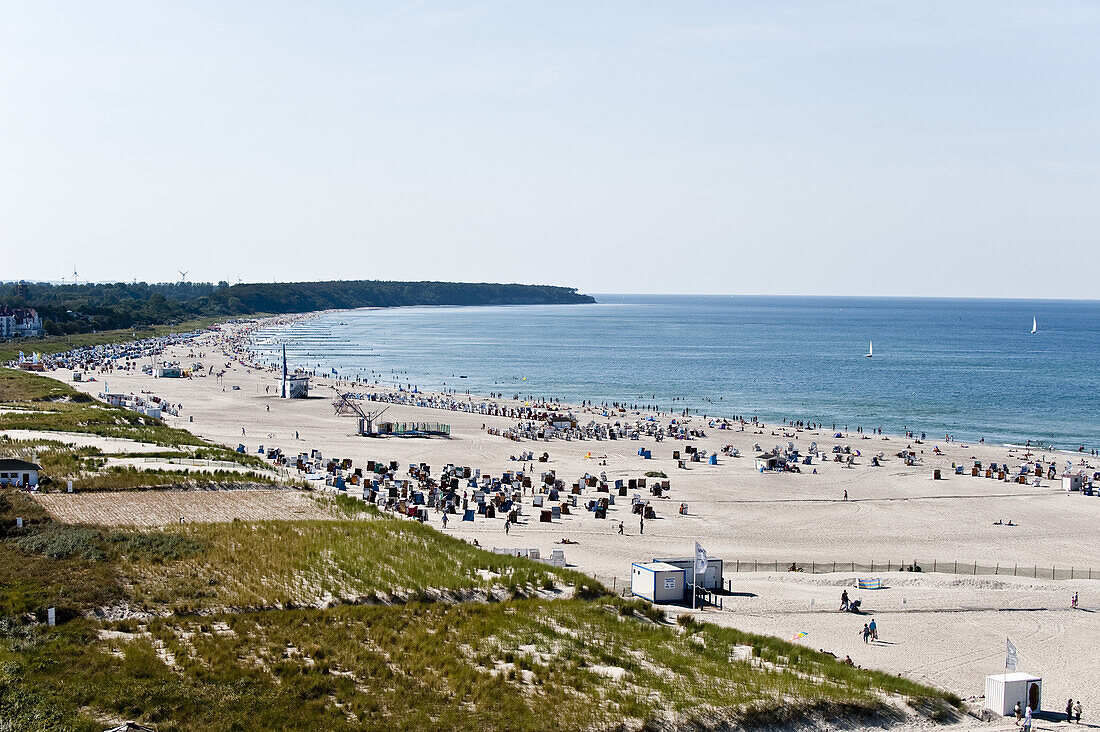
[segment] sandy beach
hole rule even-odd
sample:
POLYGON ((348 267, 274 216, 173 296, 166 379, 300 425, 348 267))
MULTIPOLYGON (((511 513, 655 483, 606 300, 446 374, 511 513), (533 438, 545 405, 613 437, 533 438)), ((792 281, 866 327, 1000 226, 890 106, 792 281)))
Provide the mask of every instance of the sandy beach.
MULTIPOLYGON (((534 472, 551 469, 568 485, 587 473, 630 480, 658 470, 667 474, 671 489, 663 498, 651 498, 657 517, 645 522, 643 535, 625 497, 611 507, 605 521, 582 509, 551 523, 539 523, 526 502, 520 522, 506 535, 503 519, 451 520, 445 531, 490 547, 563 549, 569 564, 620 589, 629 582, 631 562, 691 554, 695 541, 724 563, 732 594, 722 598, 722 607, 696 611, 709 621, 790 639, 843 656, 850 655, 856 664, 901 674, 969 696, 983 694, 985 675, 1003 670, 1005 637, 1011 637, 1020 650, 1020 670, 1044 676, 1044 710, 1060 710, 1068 697, 1083 699, 1086 722, 1100 711, 1100 694, 1091 683, 1100 663, 1094 649, 1100 637, 1100 555, 1096 543, 1100 500, 1064 491, 1058 478, 1025 485, 968 475, 972 461, 1020 464, 1022 449, 851 433, 836 439, 831 429, 799 430, 783 425, 716 431, 697 415, 687 425, 707 433, 693 440, 513 441, 487 432, 512 428, 516 419, 401 405, 390 405, 387 420, 449 423, 450 438, 365 438, 356 435, 356 419, 334 415, 335 379, 314 378, 309 400, 278 399, 274 372, 251 367, 219 350, 239 326, 230 326, 195 343, 171 348, 164 361, 202 361, 227 370, 222 378, 154 379, 137 371, 95 375, 97 382, 71 382, 71 372, 60 370, 48 374, 94 396, 109 382, 111 393, 151 392, 183 408, 165 421, 209 440, 255 453, 261 444, 291 455, 319 448, 326 457, 350 458, 359 467, 372 460, 430 464, 434 475, 446 464, 472 467, 493 475, 528 466, 511 459, 522 451, 549 452, 548 463, 534 463, 534 472), (813 441, 828 454, 836 444, 862 452, 852 467, 818 460, 798 473, 760 473, 754 468, 755 443, 766 449, 791 442, 806 450, 813 441), (671 454, 689 444, 712 453, 733 445, 741 457, 719 456, 717 465, 689 462, 681 469, 671 454), (845 571, 844 564, 891 566, 915 561, 930 570, 930 563, 951 563, 954 572, 845 571), (819 572, 743 571, 753 562, 811 565, 819 572), (863 600, 866 616, 837 612, 842 590, 863 600), (880 626, 880 642, 865 644, 858 632, 871 616, 880 626), (1073 572, 1073 579, 1044 580, 1011 575, 1024 571, 1033 575, 1054 569, 1073 572), (855 578, 882 577, 885 590, 855 590, 855 578), (966 564, 996 567, 997 575, 966 576, 966 564), (917 452, 917 464, 908 467, 894 454, 907 447, 917 452), (1068 608, 1073 592, 1080 592, 1081 609, 1068 608), (883 451, 882 466, 871 467, 870 456, 883 451), (639 446, 652 450, 652 460, 637 456, 639 446), (967 475, 954 475, 953 464, 967 465, 967 475)), ((628 412, 606 419, 599 410, 562 406, 581 422, 634 421, 649 415, 628 412)), ((299 510, 282 500, 268 515, 287 518, 299 510)), ((339 384, 343 390, 383 393, 382 387, 339 384)), ((249 502, 241 518, 260 519, 265 512, 249 502)), ((470 395, 475 403, 524 404, 470 395)), ((428 521, 440 529, 441 514, 431 511, 428 521)), ((1083 457, 1058 454, 1049 459, 1081 461, 1083 457)), ((96 500, 131 500, 125 493, 96 500)))

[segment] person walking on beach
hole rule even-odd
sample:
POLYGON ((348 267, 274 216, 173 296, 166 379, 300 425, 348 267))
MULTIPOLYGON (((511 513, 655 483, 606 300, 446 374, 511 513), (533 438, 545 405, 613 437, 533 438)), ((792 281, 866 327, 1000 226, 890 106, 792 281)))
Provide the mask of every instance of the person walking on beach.
POLYGON ((1066 711, 1067 723, 1071 723, 1073 714, 1073 702, 1072 698, 1067 700, 1066 711))
POLYGON ((848 491, 846 490, 844 491, 843 500, 846 501, 848 500, 848 491))
POLYGON ((444 513, 442 517, 442 525, 443 529, 446 529, 448 524, 448 518, 446 513, 444 513))
POLYGON ((877 641, 878 639, 877 629, 877 625, 874 619, 872 618, 869 624, 868 628, 870 632, 872 640, 877 641))
POLYGON ((506 518, 505 520, 505 524, 504 525, 506 534, 507 536, 510 532, 510 519, 506 518))
POLYGON ((1015 726, 1020 726, 1022 720, 1023 714, 1023 710, 1019 701, 1017 701, 1013 711, 1015 719, 1015 726))
POLYGON ((1078 606, 1078 594, 1076 591, 1071 598, 1071 608, 1076 609, 1078 606))
POLYGON ((640 518, 640 532, 639 530, 640 535, 644 534, 644 516, 643 516, 641 517, 640 518))
POLYGON ((870 634, 870 630, 868 624, 865 623, 861 632, 863 640, 865 644, 869 642, 870 634))
POLYGON ((618 526, 618 535, 624 535, 624 526, 623 522, 620 521, 619 525, 618 526))
POLYGON ((1029 703, 1025 710, 1023 721, 1022 729, 1026 732, 1031 732, 1032 720, 1032 709, 1029 703))
POLYGON ((1073 709, 1076 723, 1080 724, 1081 717, 1082 713, 1082 706, 1081 701, 1079 698, 1075 703, 1073 709))
POLYGON ((848 594, 845 589, 842 593, 841 600, 840 611, 847 611, 849 608, 850 602, 848 594))

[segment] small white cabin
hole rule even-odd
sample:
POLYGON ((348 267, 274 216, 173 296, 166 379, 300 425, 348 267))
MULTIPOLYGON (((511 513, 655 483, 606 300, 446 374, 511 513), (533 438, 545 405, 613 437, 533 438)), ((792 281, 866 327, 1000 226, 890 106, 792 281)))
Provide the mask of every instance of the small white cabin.
POLYGON ((1025 673, 1014 672, 990 675, 986 677, 985 698, 985 707, 1003 716, 1012 715, 1017 701, 1023 711, 1030 703, 1033 713, 1037 713, 1041 708, 1042 678, 1025 673))
POLYGON ((287 375, 285 382, 286 394, 286 398, 296 399, 308 397, 309 381, 309 375, 302 373, 293 373, 287 375))
POLYGON ((756 456, 754 460, 754 466, 757 472, 764 472, 778 469, 779 463, 779 459, 775 454, 765 453, 756 456))
POLYGON ((1068 491, 1079 491, 1084 488, 1086 481, 1086 476, 1083 472, 1071 473, 1066 472, 1062 476, 1062 489, 1068 491))
POLYGON ((632 563, 631 580, 631 588, 633 594, 656 603, 671 602, 679 602, 683 600, 686 586, 685 579, 685 573, 683 569, 663 562, 632 563))

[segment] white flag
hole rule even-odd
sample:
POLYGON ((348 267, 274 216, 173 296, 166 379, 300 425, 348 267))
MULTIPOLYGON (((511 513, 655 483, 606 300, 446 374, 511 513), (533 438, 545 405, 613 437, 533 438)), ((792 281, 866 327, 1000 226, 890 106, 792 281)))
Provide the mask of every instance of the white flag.
POLYGON ((706 552, 697 541, 695 544, 695 574, 705 574, 708 563, 708 557, 706 552))
POLYGON ((1006 660, 1005 665, 1007 670, 1017 670, 1018 658, 1017 649, 1010 639, 1006 639, 1006 660))

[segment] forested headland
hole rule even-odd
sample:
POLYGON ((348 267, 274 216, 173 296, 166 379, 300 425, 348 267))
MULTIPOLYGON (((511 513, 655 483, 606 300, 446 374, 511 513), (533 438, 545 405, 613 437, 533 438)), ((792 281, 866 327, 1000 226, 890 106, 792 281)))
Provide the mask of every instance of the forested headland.
POLYGON ((381 281, 361 280, 283 283, 147 283, 63 284, 33 283, 0 283, 0 305, 34 308, 42 318, 47 335, 64 335, 178 323, 198 318, 298 313, 329 309, 431 305, 579 304, 595 302, 590 296, 577 293, 575 288, 521 284, 381 281))

